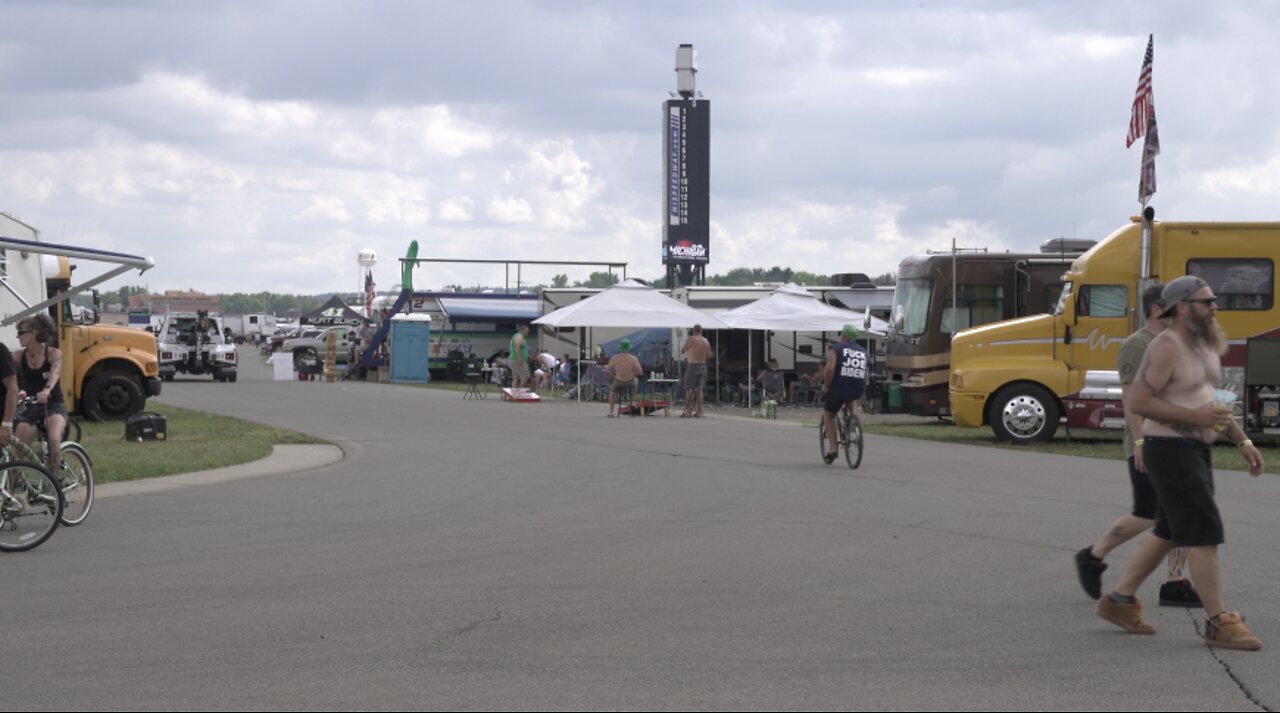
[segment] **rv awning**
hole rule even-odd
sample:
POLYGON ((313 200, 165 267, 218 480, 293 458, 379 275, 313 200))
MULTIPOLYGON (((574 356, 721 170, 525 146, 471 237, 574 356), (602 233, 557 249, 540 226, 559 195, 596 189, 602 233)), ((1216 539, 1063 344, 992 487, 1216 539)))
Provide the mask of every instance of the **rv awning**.
POLYGON ((438 302, 451 321, 458 322, 522 322, 531 321, 540 316, 540 308, 538 300, 530 298, 521 299, 509 298, 442 298, 438 302))

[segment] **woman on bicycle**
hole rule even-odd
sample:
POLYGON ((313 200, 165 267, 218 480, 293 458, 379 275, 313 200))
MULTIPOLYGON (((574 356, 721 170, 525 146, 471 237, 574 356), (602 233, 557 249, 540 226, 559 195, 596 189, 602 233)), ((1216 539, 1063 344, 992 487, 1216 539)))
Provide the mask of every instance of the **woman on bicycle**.
POLYGON ((61 461, 61 438, 68 419, 68 414, 59 382, 62 365, 62 355, 60 350, 50 345, 53 334, 53 325, 48 316, 41 314, 21 320, 17 325, 18 339, 22 349, 14 353, 18 375, 19 399, 34 395, 37 402, 43 408, 28 411, 18 418, 16 437, 29 444, 39 435, 35 419, 44 417, 49 458, 48 469, 56 475, 61 461))
POLYGON ((831 347, 824 371, 825 383, 823 387, 824 401, 824 412, 823 416, 829 446, 823 460, 829 465, 838 457, 836 417, 842 407, 855 409, 857 400, 861 398, 865 390, 868 368, 867 351, 855 342, 860 333, 853 325, 845 324, 841 330, 842 342, 831 347))

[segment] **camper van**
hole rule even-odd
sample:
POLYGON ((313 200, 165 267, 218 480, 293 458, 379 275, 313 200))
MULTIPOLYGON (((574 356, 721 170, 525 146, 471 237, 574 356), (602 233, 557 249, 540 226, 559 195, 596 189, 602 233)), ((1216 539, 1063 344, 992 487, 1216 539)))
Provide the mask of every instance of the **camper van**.
POLYGON ((1083 252, 1094 245, 1094 241, 1075 241, 1059 238, 1043 242, 1040 253, 953 252, 910 256, 901 261, 893 299, 891 330, 886 339, 886 368, 888 381, 900 383, 904 410, 914 415, 943 417, 950 416, 948 389, 952 336, 956 331, 1017 317, 1050 312, 1057 302, 1063 284, 1062 275, 1083 252))
POLYGON ((1280 223, 1143 222, 1137 218, 1073 261, 1053 313, 991 324, 960 332, 952 342, 952 366, 949 395, 956 424, 966 427, 990 426, 998 438, 1021 443, 1049 440, 1064 419, 1069 428, 1122 428, 1123 412, 1116 370, 1117 353, 1123 340, 1141 325, 1140 293, 1145 279, 1163 283, 1188 273, 1204 278, 1218 297, 1217 320, 1226 331, 1231 345, 1223 360, 1225 386, 1240 394, 1246 431, 1270 428, 1280 434, 1280 383, 1280 375, 1266 355, 1275 354, 1280 332, 1280 312, 1275 301, 1277 263, 1280 259, 1280 223))

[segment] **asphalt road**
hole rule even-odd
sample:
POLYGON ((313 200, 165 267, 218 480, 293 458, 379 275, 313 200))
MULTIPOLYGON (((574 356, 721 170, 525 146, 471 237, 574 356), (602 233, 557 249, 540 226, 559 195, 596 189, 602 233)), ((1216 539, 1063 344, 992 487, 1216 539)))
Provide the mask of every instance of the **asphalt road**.
MULTIPOLYGON (((383 384, 274 382, 246 349, 240 380, 232 385, 192 379, 166 384, 162 401, 284 426, 333 440, 347 452, 344 461, 312 471, 102 500, 82 527, 63 529, 35 551, 0 558, 4 612, 0 689, 10 710, 95 709, 945 709, 1274 710, 1280 703, 1276 566, 1280 549, 1280 479, 1219 472, 1218 487, 1228 530, 1223 556, 1225 596, 1269 647, 1258 653, 1212 651, 1198 642, 1197 615, 1149 606, 1156 637, 1129 636, 1098 619, 1076 582, 1071 558, 1128 506, 1127 480, 1119 463, 870 436, 861 470, 820 463, 814 428, 734 418, 605 419, 600 404, 467 402, 457 393, 383 384)), ((1130 545, 1115 556, 1105 581, 1114 584, 1130 545)), ((1154 604, 1156 581, 1141 593, 1154 604)))

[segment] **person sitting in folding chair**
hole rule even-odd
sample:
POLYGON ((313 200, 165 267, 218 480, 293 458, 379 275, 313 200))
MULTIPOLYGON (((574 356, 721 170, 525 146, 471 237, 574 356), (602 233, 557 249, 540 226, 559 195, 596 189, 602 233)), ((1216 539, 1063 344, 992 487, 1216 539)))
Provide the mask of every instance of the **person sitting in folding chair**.
POLYGON ((773 398, 782 401, 785 392, 784 375, 779 369, 779 365, 776 359, 768 359, 765 368, 761 370, 754 381, 749 385, 745 383, 739 385, 746 401, 745 405, 749 407, 766 399, 773 398))
POLYGON ((618 402, 618 415, 621 415, 621 399, 625 398, 628 404, 630 414, 634 415, 636 411, 633 400, 638 381, 644 370, 638 359, 630 353, 631 343, 629 339, 623 338, 619 344, 620 352, 609 360, 606 371, 612 380, 609 398, 609 417, 614 417, 614 405, 618 402))

